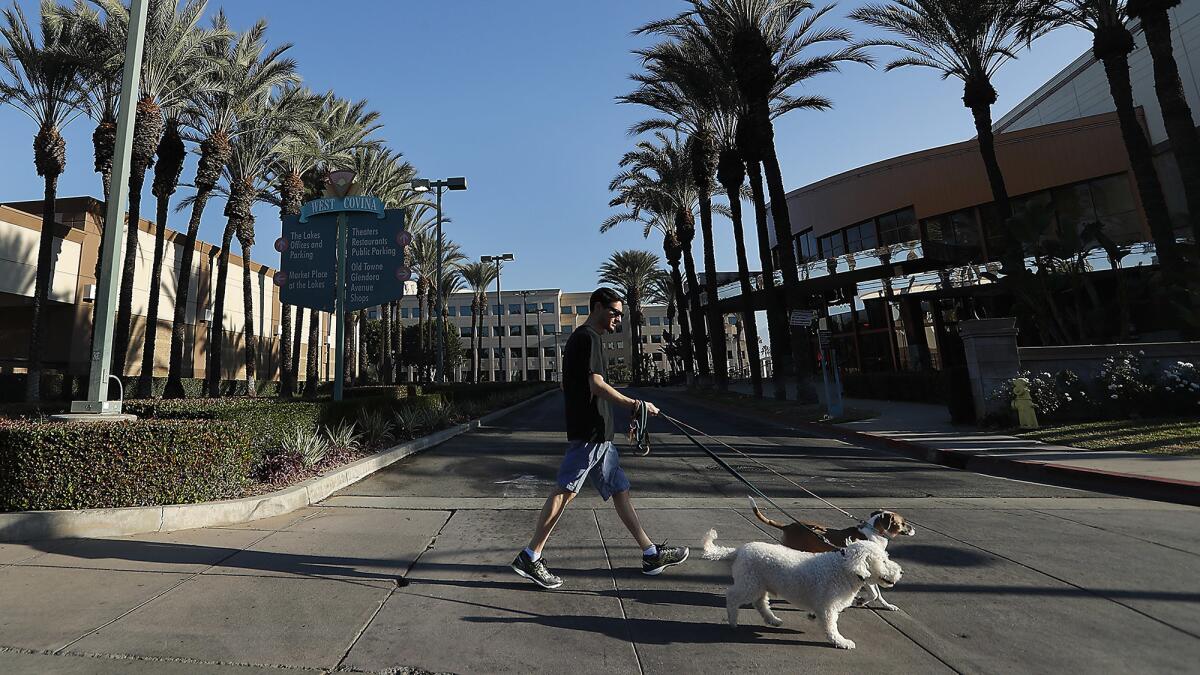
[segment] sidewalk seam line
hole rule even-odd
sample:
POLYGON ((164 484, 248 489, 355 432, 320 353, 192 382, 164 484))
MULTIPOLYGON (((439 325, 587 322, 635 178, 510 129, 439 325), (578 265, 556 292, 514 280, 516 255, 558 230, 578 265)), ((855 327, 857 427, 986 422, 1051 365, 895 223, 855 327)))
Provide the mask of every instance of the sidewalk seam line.
POLYGON ((1200 639, 1200 635, 1191 632, 1106 595, 1101 592, 1086 588, 1042 570, 1036 568, 1005 555, 955 537, 923 523, 919 523, 923 527, 931 531, 968 546, 1005 560, 1013 564, 1071 587, 1088 594, 1110 602, 1162 625, 1170 628, 1193 638, 1200 639))
POLYGON ((590 509, 599 534, 602 547, 610 573, 610 577, 628 638, 639 673, 645 675, 645 671, 641 661, 636 642, 633 637, 629 624, 629 619, 624 607, 624 600, 616 580, 609 553, 600 523, 595 509, 590 509))
POLYGON ((275 532, 270 532, 215 562, 202 570, 193 573, 180 580, 176 583, 129 609, 114 618, 91 630, 55 650, 54 654, 61 655, 68 649, 96 633, 130 615, 139 609, 168 594, 188 582, 200 576, 210 569, 217 566, 271 536, 275 532))
POLYGON ((356 634, 338 661, 328 672, 334 672, 342 668, 345 661, 357 643, 369 628, 386 604, 401 586, 400 580, 405 580, 405 586, 408 582, 404 579, 407 575, 416 565, 424 554, 435 546, 437 540, 445 528, 456 514, 456 510, 450 510, 442 524, 430 539, 425 549, 420 552, 402 574, 395 579, 386 596, 380 601, 379 605, 356 634))
POLYGON ((1069 518, 1049 512, 1040 510, 1035 508, 1029 508, 1030 512, 1056 518, 1085 527, 1099 530, 1114 535, 1128 538, 1145 543, 1161 547, 1173 551, 1196 557, 1200 557, 1199 553, 1176 547, 1115 530, 1110 530, 1105 528, 1069 518))

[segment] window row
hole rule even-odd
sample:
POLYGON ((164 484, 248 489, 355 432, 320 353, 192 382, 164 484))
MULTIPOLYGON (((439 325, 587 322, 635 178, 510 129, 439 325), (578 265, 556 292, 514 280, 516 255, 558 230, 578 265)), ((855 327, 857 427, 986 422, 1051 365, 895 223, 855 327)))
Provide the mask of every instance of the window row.
POLYGON ((920 239, 920 232, 916 219, 914 209, 910 207, 865 221, 815 238, 811 229, 794 236, 795 255, 800 263, 826 259, 874 249, 883 244, 894 244, 920 239))

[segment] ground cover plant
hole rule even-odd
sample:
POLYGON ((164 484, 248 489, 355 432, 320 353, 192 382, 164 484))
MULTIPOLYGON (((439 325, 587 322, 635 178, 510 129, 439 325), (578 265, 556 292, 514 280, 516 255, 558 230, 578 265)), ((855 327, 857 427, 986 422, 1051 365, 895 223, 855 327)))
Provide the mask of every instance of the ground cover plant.
POLYGON ((460 424, 554 388, 552 383, 517 383, 474 391, 468 386, 448 386, 438 393, 413 392, 414 396, 372 395, 340 402, 238 397, 215 399, 126 400, 125 409, 139 416, 136 422, 98 424, 53 422, 33 408, 0 420, 0 511, 141 506, 196 502, 263 494, 335 469, 388 447, 460 424))

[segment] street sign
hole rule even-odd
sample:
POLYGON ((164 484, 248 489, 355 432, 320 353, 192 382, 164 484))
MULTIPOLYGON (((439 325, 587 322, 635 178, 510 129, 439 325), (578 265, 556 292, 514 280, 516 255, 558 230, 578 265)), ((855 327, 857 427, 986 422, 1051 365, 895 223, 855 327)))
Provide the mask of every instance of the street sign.
POLYGON ((821 347, 827 347, 830 345, 831 337, 831 332, 827 330, 818 330, 819 343, 821 347))
POLYGON ((815 314, 814 310, 793 310, 790 316, 790 325, 795 326, 809 327, 812 324, 815 314))
POLYGON ((404 228, 404 212, 400 210, 387 210, 385 219, 379 220, 373 215, 356 213, 348 215, 346 309, 351 311, 381 304, 398 299, 403 296, 404 282, 411 278, 413 272, 404 264, 403 247, 412 238, 404 228))
POLYGON ((329 312, 334 311, 336 296, 336 249, 337 227, 336 220, 330 217, 316 218, 302 222, 298 216, 288 216, 283 219, 283 235, 275 244, 281 255, 280 271, 276 273, 274 281, 280 288, 281 303, 329 312))

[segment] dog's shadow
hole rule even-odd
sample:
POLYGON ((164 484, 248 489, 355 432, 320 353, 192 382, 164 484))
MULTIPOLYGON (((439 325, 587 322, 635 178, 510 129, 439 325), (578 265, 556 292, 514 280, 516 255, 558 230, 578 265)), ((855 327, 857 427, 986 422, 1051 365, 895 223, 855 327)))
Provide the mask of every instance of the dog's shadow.
POLYGON ((652 645, 695 644, 758 644, 833 647, 827 641, 790 638, 800 632, 796 629, 741 625, 735 631, 725 623, 696 622, 675 620, 556 614, 552 615, 506 617, 484 616, 462 617, 464 622, 482 624, 533 624, 556 629, 574 630, 605 635, 614 639, 652 645), (772 639, 764 641, 766 635, 772 639))

